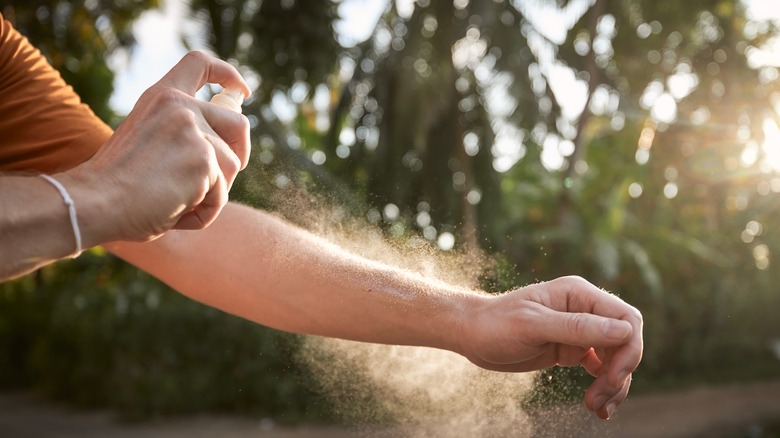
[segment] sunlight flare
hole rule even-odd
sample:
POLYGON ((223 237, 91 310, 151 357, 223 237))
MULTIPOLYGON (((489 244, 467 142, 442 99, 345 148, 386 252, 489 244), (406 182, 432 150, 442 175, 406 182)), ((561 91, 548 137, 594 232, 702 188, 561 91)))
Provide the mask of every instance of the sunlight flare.
POLYGON ((762 145, 762 149, 764 154, 766 163, 775 171, 780 171, 780 129, 777 124, 773 119, 767 118, 763 121, 764 141, 762 145))

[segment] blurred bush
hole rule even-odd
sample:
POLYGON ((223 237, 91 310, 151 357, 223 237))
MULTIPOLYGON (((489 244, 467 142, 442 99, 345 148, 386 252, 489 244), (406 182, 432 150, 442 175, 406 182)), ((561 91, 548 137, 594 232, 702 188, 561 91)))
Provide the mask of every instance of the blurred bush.
POLYGON ((290 360, 297 340, 295 336, 271 330, 205 306, 184 297, 142 272, 108 255, 92 250, 75 260, 44 268, 32 276, 0 285, 0 388, 31 388, 48 396, 86 407, 113 407, 126 419, 146 418, 150 416, 208 411, 241 412, 258 416, 270 416, 280 421, 320 420, 328 416, 325 407, 307 387, 305 374, 290 360))
MULTIPOLYGON (((338 1, 197 0, 190 9, 218 55, 242 66, 242 73, 261 85, 245 109, 253 128, 253 158, 230 195, 257 207, 275 209, 273 198, 287 198, 300 191, 320 194, 394 238, 421 236, 435 246, 442 233, 455 237, 455 251, 481 251, 495 258, 495 269, 483 277, 485 289, 497 291, 566 274, 580 274, 637 306, 646 316, 646 353, 634 386, 657 388, 686 381, 717 381, 778 376, 780 369, 767 344, 779 337, 780 271, 772 266, 780 249, 780 158, 771 126, 777 130, 780 75, 775 65, 758 65, 750 59, 778 35, 777 26, 761 17, 750 17, 739 0, 650 1, 446 2, 417 1, 413 10, 400 13, 390 1, 369 41, 343 48, 333 33, 338 1), (553 90, 553 74, 570 75, 584 93, 583 111, 572 116, 561 109, 573 96, 553 90), (532 4, 559 9, 564 35, 556 39, 532 4), (269 103, 274 100, 295 109, 290 117, 279 117, 269 103)), ((326 418, 329 413, 291 357, 298 339, 248 323, 190 301, 136 270, 96 250, 0 287, 0 386, 29 387, 88 406, 114 406, 130 417, 204 410, 230 410, 287 418, 326 418)), ((111 74, 105 57, 133 45, 129 26, 142 10, 158 2, 53 2, 0 2, 3 12, 38 45, 101 116, 110 121, 111 74)), ((583 376, 575 370, 552 370, 540 375, 540 398, 572 395, 583 376)))

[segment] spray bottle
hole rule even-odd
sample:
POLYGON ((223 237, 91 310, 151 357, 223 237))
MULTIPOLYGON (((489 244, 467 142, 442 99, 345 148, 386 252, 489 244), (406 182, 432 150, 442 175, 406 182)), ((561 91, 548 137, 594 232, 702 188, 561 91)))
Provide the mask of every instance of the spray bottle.
POLYGON ((210 102, 218 105, 238 113, 242 113, 242 104, 244 99, 244 95, 240 90, 236 89, 226 88, 211 98, 210 102))

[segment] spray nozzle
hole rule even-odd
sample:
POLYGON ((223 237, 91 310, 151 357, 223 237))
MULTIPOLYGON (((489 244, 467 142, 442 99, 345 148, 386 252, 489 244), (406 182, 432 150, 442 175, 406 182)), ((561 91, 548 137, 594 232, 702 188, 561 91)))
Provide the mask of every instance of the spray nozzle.
POLYGON ((238 89, 226 88, 211 98, 210 102, 221 106, 232 111, 240 113, 242 112, 241 108, 244 98, 243 92, 238 89))

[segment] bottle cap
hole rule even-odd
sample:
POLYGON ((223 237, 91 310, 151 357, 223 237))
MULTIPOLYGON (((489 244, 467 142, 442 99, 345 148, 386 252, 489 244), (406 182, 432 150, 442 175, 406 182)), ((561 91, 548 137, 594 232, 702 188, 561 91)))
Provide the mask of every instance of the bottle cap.
POLYGON ((237 89, 223 89, 221 92, 211 98, 210 102, 231 110, 235 112, 241 113, 243 109, 241 109, 244 98, 243 93, 237 89))

